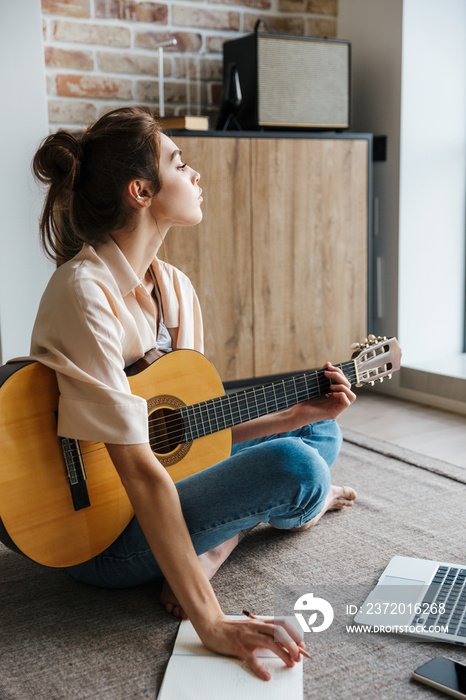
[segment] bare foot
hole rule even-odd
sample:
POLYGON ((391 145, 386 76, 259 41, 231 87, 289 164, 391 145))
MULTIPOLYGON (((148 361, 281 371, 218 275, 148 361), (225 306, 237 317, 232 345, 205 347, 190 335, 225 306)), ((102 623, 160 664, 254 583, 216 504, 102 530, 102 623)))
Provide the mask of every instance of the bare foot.
POLYGON ((306 530, 316 525, 322 516, 329 510, 341 510, 346 507, 351 507, 357 496, 356 492, 351 487, 347 486, 342 487, 331 485, 323 509, 317 516, 307 523, 300 527, 296 528, 288 528, 287 531, 299 531, 306 530))
MULTIPOLYGON (((238 534, 215 548, 203 554, 198 557, 202 567, 209 580, 212 578, 221 565, 228 557, 238 543, 238 534)), ((189 619, 166 580, 164 580, 161 591, 160 602, 164 605, 167 612, 177 617, 184 619, 189 619)))
POLYGON ((357 495, 354 489, 348 486, 343 486, 343 487, 331 485, 322 511, 314 518, 300 528, 295 528, 295 530, 305 530, 316 525, 322 516, 329 510, 342 510, 346 507, 352 507, 357 495))

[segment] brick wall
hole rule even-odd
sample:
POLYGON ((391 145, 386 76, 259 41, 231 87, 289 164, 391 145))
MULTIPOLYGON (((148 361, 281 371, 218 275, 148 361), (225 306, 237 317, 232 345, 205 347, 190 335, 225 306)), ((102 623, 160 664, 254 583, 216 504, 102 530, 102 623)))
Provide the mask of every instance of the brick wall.
POLYGON ((222 47, 224 41, 250 33, 258 17, 265 18, 270 32, 300 36, 336 37, 337 0, 162 0, 158 2, 131 0, 41 0, 50 128, 55 131, 58 127, 79 128, 91 122, 114 107, 129 104, 146 104, 158 110, 158 52, 153 46, 171 38, 177 38, 177 45, 164 50, 165 114, 208 114, 214 127, 222 86, 222 47))

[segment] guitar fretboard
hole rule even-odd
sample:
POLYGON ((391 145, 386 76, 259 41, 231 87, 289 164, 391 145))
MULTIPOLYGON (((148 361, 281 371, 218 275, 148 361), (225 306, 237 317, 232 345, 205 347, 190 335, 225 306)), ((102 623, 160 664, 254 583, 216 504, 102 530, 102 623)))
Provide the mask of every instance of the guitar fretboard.
MULTIPOLYGON (((177 409, 182 418, 185 432, 182 442, 189 442, 195 439, 217 432, 271 413, 282 411, 304 401, 316 398, 330 392, 330 380, 324 375, 325 369, 319 369, 290 377, 257 387, 249 388, 245 390, 177 409)), ((349 361, 338 366, 353 385, 356 379, 356 373, 354 361, 349 361)))

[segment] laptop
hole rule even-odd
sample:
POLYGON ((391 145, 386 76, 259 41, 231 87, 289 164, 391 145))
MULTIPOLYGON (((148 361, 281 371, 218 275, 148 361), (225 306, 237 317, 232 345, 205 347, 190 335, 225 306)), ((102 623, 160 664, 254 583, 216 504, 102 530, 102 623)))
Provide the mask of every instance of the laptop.
POLYGON ((400 556, 394 556, 380 577, 377 584, 362 605, 354 618, 355 623, 371 627, 373 631, 398 633, 411 635, 428 640, 449 642, 466 646, 466 564, 462 565, 400 556))

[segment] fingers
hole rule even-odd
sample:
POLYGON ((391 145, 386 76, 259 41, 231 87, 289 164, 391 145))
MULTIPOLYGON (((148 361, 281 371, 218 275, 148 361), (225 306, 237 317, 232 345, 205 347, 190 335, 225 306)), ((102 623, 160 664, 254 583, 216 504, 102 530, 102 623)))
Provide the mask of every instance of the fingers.
MULTIPOLYGON (((263 680, 269 680, 271 676, 262 659, 255 655, 254 651, 261 648, 270 650, 283 661, 286 666, 291 667, 301 660, 300 650, 304 646, 298 645, 283 625, 275 624, 271 621, 266 621, 255 618, 247 621, 227 620, 221 622, 200 638, 206 647, 218 653, 238 658, 245 662, 254 673, 263 680)), ((293 636, 297 636, 295 631, 293 636)))
POLYGON ((234 628, 229 627, 235 634, 236 639, 234 655, 243 660, 257 676, 264 680, 268 680, 272 677, 259 658, 253 653, 258 648, 269 649, 284 662, 285 666, 292 667, 301 659, 298 646, 284 628, 279 625, 274 625, 272 621, 264 621, 255 619, 247 622, 234 623, 234 628))
POLYGON ((348 379, 344 374, 341 369, 334 366, 328 361, 324 367, 325 369, 324 375, 334 381, 338 383, 346 386, 351 388, 351 385, 348 379))
MULTIPOLYGON (((243 658, 254 673, 264 680, 270 680, 271 675, 267 669, 263 666, 263 658, 259 657, 252 650, 251 652, 247 652, 243 658)), ((262 638, 257 644, 256 648, 268 648, 282 660, 286 666, 291 668, 295 665, 295 661, 290 656, 280 645, 273 642, 273 639, 269 638, 269 641, 266 641, 262 638)))
POLYGON ((356 396, 351 389, 343 385, 330 385, 330 392, 329 396, 335 397, 336 396, 341 399, 345 400, 349 404, 356 400, 356 396))
POLYGON ((266 681, 270 680, 271 676, 270 672, 261 664, 255 654, 251 652, 245 660, 245 661, 254 673, 260 678, 266 681))
POLYGON ((297 621, 293 618, 290 622, 290 618, 284 617, 275 617, 263 621, 270 624, 271 623, 276 626, 275 635, 275 639, 279 639, 277 637, 278 631, 277 633, 278 626, 282 627, 287 632, 290 637, 298 646, 302 646, 302 648, 305 648, 305 644, 303 640, 303 635, 302 631, 297 624, 293 623, 297 621))
POLYGON ((294 666, 294 662, 299 662, 301 658, 297 644, 284 629, 279 626, 274 626, 274 632, 273 647, 269 647, 278 655, 290 666, 294 666), (280 651, 277 653, 276 648, 280 651))
POLYGON ((331 394, 338 397, 348 404, 352 403, 357 397, 351 389, 351 385, 348 379, 339 368, 334 367, 330 362, 325 365, 327 368, 324 373, 325 375, 331 382, 330 386, 331 394))
POLYGON ((258 647, 268 648, 281 658, 287 666, 292 666, 297 662, 301 660, 298 645, 286 630, 280 625, 256 621, 258 637, 254 640, 258 647))

